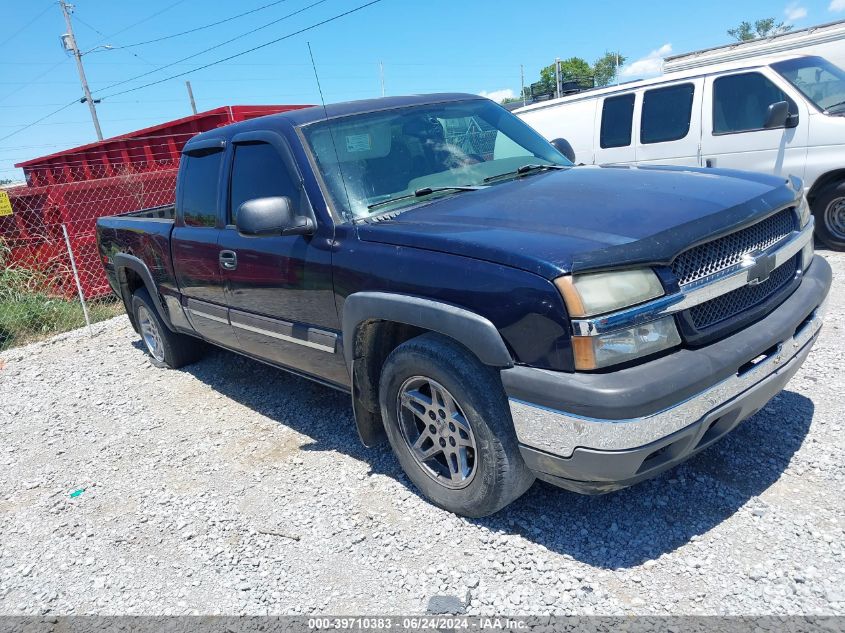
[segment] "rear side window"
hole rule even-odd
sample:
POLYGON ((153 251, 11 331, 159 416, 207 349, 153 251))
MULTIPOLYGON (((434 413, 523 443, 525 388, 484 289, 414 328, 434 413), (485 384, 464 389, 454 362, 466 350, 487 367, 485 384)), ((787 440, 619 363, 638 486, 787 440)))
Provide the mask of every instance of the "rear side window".
POLYGON ((297 189, 283 160, 277 150, 267 142, 236 144, 232 172, 229 208, 229 223, 235 224, 238 209, 244 202, 256 198, 286 196, 294 199, 297 189))
POLYGON ((631 143, 634 102, 635 95, 632 93, 616 97, 606 98, 603 103, 600 136, 600 148, 608 148, 629 146, 631 143))
POLYGON ((763 130, 769 105, 782 101, 788 101, 790 114, 797 114, 797 106, 788 96, 767 78, 758 72, 725 76, 718 78, 713 82, 713 134, 723 134, 759 130, 763 130))
POLYGON ((182 212, 185 225, 199 227, 212 227, 216 225, 220 170, 223 153, 219 148, 209 151, 187 155, 182 157, 184 164, 180 176, 182 187, 182 212))
POLYGON ((650 90, 644 92, 641 120, 640 141, 644 144, 674 141, 686 137, 689 131, 694 92, 694 85, 690 83, 650 90))

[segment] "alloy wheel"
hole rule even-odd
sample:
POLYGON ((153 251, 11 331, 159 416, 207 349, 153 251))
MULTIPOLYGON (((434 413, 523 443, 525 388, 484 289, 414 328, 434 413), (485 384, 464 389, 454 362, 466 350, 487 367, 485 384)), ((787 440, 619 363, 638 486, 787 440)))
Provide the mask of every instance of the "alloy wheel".
POLYGON ((406 379, 398 391, 397 414, 401 433, 414 459, 427 475, 445 487, 452 489, 464 488, 471 482, 477 469, 477 451, 475 438, 470 425, 461 407, 448 390, 434 380, 419 375, 406 379))
POLYGON ((141 305, 138 309, 138 318, 141 335, 147 349, 152 357, 159 362, 164 362, 164 347, 161 335, 157 323, 145 306, 141 305))

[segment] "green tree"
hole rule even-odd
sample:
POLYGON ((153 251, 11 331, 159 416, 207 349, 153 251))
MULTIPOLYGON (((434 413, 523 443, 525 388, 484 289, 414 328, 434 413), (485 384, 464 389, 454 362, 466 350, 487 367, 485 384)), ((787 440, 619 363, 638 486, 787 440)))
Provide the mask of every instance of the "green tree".
POLYGON ((626 56, 613 52, 607 52, 594 63, 592 72, 594 77, 596 86, 606 86, 613 82, 616 78, 618 68, 625 64, 626 56))
MULTIPOLYGON (((560 61, 562 81, 573 80, 583 80, 593 76, 593 70, 587 61, 579 57, 573 57, 560 61)), ((548 92, 554 92, 556 88, 555 68, 555 64, 553 63, 540 71, 540 81, 548 92)))
POLYGON ((740 42, 763 38, 772 36, 791 31, 793 27, 782 22, 776 23, 775 18, 769 18, 756 20, 753 25, 747 21, 743 21, 735 28, 727 30, 727 34, 731 37, 740 42))

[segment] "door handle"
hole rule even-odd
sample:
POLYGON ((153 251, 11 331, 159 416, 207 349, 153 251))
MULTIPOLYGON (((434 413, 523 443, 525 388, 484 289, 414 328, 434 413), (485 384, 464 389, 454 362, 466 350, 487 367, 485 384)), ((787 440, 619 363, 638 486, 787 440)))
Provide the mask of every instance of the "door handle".
POLYGON ((715 159, 711 158, 707 158, 705 161, 705 167, 709 168, 713 168, 715 165, 715 159))
POLYGON ((221 250, 219 254, 219 263, 220 267, 226 270, 235 270, 238 264, 237 261, 237 256, 236 252, 229 250, 221 250))

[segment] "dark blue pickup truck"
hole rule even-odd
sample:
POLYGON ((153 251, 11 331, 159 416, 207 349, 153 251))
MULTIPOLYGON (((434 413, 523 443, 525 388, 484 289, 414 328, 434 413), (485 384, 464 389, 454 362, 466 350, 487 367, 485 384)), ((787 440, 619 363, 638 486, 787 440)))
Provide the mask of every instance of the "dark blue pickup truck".
POLYGON ((650 477, 707 447, 766 404, 798 370, 817 337, 831 278, 830 266, 812 250, 813 221, 798 181, 739 172, 663 167, 577 167, 527 125, 493 102, 472 95, 446 94, 360 101, 267 116, 197 135, 184 146, 174 206, 98 220, 99 247, 113 291, 120 296, 155 365, 177 367, 197 359, 205 340, 351 393, 358 433, 367 446, 387 437, 408 477, 432 502, 463 515, 480 516, 495 512, 523 493, 537 477, 576 492, 607 492, 650 477))

